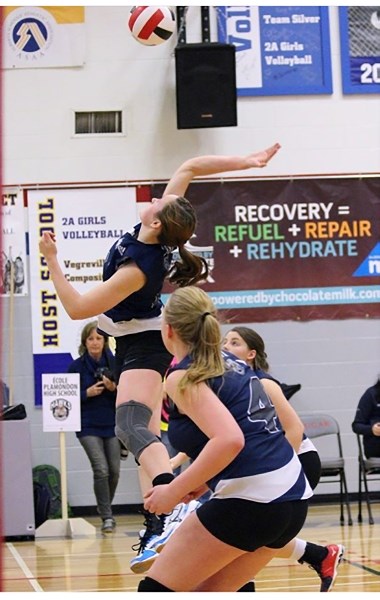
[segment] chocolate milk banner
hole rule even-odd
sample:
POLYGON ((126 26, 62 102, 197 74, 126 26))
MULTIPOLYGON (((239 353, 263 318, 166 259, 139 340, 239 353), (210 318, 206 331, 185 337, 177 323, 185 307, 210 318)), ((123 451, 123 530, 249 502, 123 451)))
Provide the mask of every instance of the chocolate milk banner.
MULTIPOLYGON (((222 183, 192 183, 186 195, 197 208, 199 223, 196 236, 191 241, 193 250, 206 258, 211 268, 211 273, 204 287, 227 319, 231 316, 235 322, 254 321, 334 319, 380 317, 380 245, 379 240, 380 178, 308 179, 265 181, 230 181, 222 183)), ((168 286, 164 292, 171 292, 168 286)))

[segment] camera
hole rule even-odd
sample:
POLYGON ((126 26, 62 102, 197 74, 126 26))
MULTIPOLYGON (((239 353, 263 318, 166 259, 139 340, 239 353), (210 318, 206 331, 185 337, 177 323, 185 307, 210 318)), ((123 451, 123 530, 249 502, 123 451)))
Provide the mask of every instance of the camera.
POLYGON ((103 375, 112 381, 116 380, 115 379, 114 376, 111 370, 107 367, 100 367, 95 371, 94 376, 97 381, 102 381, 103 375))

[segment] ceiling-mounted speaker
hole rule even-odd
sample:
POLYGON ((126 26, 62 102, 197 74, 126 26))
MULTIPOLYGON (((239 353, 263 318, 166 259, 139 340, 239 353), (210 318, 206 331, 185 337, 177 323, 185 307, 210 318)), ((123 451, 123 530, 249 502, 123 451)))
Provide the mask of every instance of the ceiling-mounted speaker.
POLYGON ((237 126, 237 104, 235 48, 233 44, 212 43, 195 43, 179 45, 175 48, 176 83, 177 123, 178 129, 237 126))

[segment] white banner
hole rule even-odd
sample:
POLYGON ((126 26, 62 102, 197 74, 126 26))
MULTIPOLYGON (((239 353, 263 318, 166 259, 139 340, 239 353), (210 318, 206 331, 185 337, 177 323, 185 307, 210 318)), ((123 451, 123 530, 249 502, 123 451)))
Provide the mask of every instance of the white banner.
POLYGON ((31 288, 33 350, 35 379, 35 404, 41 404, 41 373, 65 373, 69 364, 77 356, 81 332, 85 323, 94 320, 74 321, 67 315, 57 296, 44 260, 39 251, 39 241, 43 231, 50 231, 55 234, 58 251, 58 259, 66 277, 80 293, 84 293, 101 281, 104 258, 112 244, 126 231, 132 228, 138 221, 136 206, 136 187, 120 187, 114 188, 47 190, 33 190, 28 193, 31 288))
POLYGON ((61 7, 36 7, 23 6, 19 7, 3 7, 3 68, 28 68, 80 66, 84 64, 85 52, 84 25, 85 14, 83 6, 61 7))
POLYGON ((61 374, 42 374, 43 420, 43 432, 75 432, 81 430, 80 391, 80 377, 79 373, 61 374))
POLYGON ((8 190, 4 189, 2 194, 1 217, 1 226, 2 250, 0 263, 1 267, 0 295, 9 295, 11 291, 11 279, 13 273, 13 293, 19 295, 27 295, 28 291, 26 255, 26 236, 25 213, 22 192, 15 190, 8 190))

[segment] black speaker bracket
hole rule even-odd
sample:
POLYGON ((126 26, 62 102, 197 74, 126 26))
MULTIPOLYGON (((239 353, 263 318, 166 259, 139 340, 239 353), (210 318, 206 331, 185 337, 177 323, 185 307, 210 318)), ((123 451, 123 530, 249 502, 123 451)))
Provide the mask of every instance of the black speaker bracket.
POLYGON ((188 7, 184 6, 176 6, 177 25, 177 29, 178 37, 177 44, 186 44, 186 14, 188 7))
MULTIPOLYGON (((187 44, 186 25, 186 14, 189 7, 183 6, 177 6, 176 9, 177 24, 178 44, 187 44)), ((210 43, 210 6, 201 6, 201 35, 202 43, 210 43)))
POLYGON ((206 43, 211 41, 210 40, 210 7, 208 6, 202 6, 201 9, 201 24, 202 42, 206 43))

